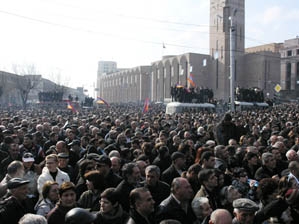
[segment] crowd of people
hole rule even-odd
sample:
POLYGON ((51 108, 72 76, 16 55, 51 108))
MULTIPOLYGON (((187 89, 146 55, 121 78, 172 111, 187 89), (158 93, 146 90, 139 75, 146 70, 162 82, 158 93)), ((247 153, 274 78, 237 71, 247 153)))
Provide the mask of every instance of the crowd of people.
POLYGON ((186 103, 213 103, 214 101, 213 97, 214 95, 213 90, 211 89, 206 88, 202 87, 188 87, 180 85, 176 85, 171 87, 171 95, 172 101, 186 103))
POLYGON ((69 110, 44 110, 40 109, 9 111, 0 111, 0 224, 42 224, 46 223, 53 224, 75 223, 86 224, 124 224, 128 223, 145 224, 224 224, 299 223, 299 106, 295 104, 286 104, 264 109, 220 114, 205 111, 201 112, 167 115, 160 104, 152 104, 147 113, 141 113, 142 109, 133 105, 112 105, 108 108, 101 108, 86 110, 75 113, 69 110))

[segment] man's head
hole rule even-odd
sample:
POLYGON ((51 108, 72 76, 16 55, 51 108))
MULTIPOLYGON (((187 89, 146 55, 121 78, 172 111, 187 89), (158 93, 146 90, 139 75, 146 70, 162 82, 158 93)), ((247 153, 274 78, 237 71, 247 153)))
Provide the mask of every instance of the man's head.
POLYGON ((232 218, 230 213, 225 209, 215 209, 217 210, 213 211, 210 217, 209 224, 231 224, 232 222, 232 218))
POLYGON ((185 155, 183 153, 179 152, 174 152, 171 156, 172 162, 174 166, 178 169, 182 169, 185 165, 185 155))
POLYGON ((145 172, 146 181, 147 185, 152 186, 156 186, 157 182, 159 181, 160 175, 160 168, 158 166, 154 165, 149 165, 151 166, 146 167, 145 172))
POLYGON ((292 149, 291 149, 287 151, 286 156, 288 161, 299 161, 299 159, 298 155, 296 151, 292 149))
POLYGON ((118 173, 121 167, 121 159, 118 157, 114 156, 110 158, 111 162, 111 168, 113 172, 118 173))
POLYGON ((249 199, 245 198, 241 198, 236 200, 233 202, 234 211, 234 214, 237 220, 240 224, 253 224, 255 213, 259 208, 257 204, 253 201, 249 199))
POLYGON ((204 169, 200 171, 198 175, 199 183, 203 185, 209 189, 211 190, 212 189, 216 188, 218 184, 218 181, 217 176, 216 176, 214 171, 210 169, 204 169))
POLYGON ((194 193, 190 184, 187 179, 180 177, 173 179, 171 186, 171 193, 181 202, 186 202, 192 199, 194 193))
POLYGON ((267 153, 263 153, 262 156, 262 164, 268 168, 270 169, 274 169, 276 166, 276 160, 273 155, 274 154, 270 153, 266 152, 267 153))
POLYGON ((58 163, 58 156, 55 154, 51 154, 47 156, 45 160, 46 162, 46 166, 50 172, 55 172, 57 171, 58 163))
POLYGON ((154 205, 155 201, 153 199, 151 194, 149 190, 145 188, 136 188, 131 191, 129 199, 130 199, 130 202, 131 208, 135 209, 138 213, 145 217, 148 217, 153 211, 154 213, 154 205))
POLYGON ((202 153, 201 158, 200 160, 203 168, 212 169, 214 168, 215 164, 215 157, 213 153, 209 151, 205 151, 207 152, 202 153))
POLYGON ((299 178, 299 162, 297 161, 292 161, 290 162, 288 167, 291 173, 297 178, 299 178))
POLYGON ((205 217, 209 216, 212 212, 212 208, 211 208, 209 203, 209 199, 205 197, 195 197, 193 200, 191 205, 194 212, 194 213, 199 220, 203 220, 205 217))
POLYGON ((30 182, 29 180, 25 180, 21 178, 13 178, 7 182, 7 188, 10 192, 12 196, 13 196, 20 201, 22 201, 26 199, 28 192, 28 183, 30 182))
POLYGON ((137 184, 140 179, 140 171, 137 165, 138 164, 131 162, 133 163, 128 163, 123 166, 122 170, 124 179, 130 184, 135 185, 137 184))
POLYGON ((102 155, 99 157, 94 159, 96 163, 96 169, 100 171, 100 172, 106 176, 107 176, 110 170, 111 166, 111 160, 108 156, 104 155, 102 155))
POLYGON ((225 160, 228 158, 229 154, 224 145, 217 145, 214 149, 214 151, 215 157, 225 160))

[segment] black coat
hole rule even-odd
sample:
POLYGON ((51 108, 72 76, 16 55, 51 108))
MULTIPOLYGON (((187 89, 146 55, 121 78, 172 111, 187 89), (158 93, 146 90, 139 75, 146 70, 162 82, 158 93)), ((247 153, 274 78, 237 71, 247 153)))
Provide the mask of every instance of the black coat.
POLYGON ((18 201, 15 197, 11 196, 0 203, 0 223, 7 224, 18 224, 20 218, 27 213, 31 212, 32 211, 28 211, 27 206, 22 202, 18 201))
POLYGON ((156 186, 151 186, 147 185, 145 181, 141 183, 144 187, 148 188, 152 196, 154 201, 155 201, 155 209, 157 209, 157 208, 162 201, 167 198, 170 194, 170 187, 167 183, 160 181, 158 181, 156 186))
POLYGON ((156 220, 157 218, 158 223, 166 219, 172 219, 177 220, 181 222, 181 224, 188 224, 193 223, 196 219, 196 218, 190 205, 188 205, 187 213, 183 210, 178 202, 174 199, 172 195, 171 195, 161 203, 158 209, 158 211, 156 215, 156 220))
POLYGON ((133 190, 135 188, 134 186, 130 184, 125 180, 124 180, 120 182, 120 183, 116 188, 116 193, 117 191, 119 196, 120 194, 119 202, 124 210, 124 211, 129 212, 130 208, 129 196, 132 189, 133 190))
POLYGON ((162 174, 161 180, 165 182, 170 185, 171 185, 172 182, 174 178, 179 177, 180 177, 180 175, 176 169, 173 164, 169 167, 169 168, 165 170, 162 174))

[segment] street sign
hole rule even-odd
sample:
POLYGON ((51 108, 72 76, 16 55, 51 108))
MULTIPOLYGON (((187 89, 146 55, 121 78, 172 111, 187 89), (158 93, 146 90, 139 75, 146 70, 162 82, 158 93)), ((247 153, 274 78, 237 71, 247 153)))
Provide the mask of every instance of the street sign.
POLYGON ((281 86, 278 84, 277 84, 274 89, 275 89, 276 92, 279 93, 281 89, 281 86))

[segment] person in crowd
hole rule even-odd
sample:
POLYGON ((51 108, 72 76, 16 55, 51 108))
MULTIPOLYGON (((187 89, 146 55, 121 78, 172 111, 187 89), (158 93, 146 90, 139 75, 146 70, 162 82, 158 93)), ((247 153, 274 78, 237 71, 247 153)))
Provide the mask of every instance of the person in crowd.
POLYGON ((204 169, 200 171, 198 175, 199 182, 201 185, 201 186, 200 190, 196 193, 195 198, 198 197, 205 197, 209 198, 209 202, 210 204, 212 209, 214 210, 220 207, 220 203, 218 199, 217 200, 217 195, 218 193, 216 192, 218 185, 218 179, 215 174, 214 170, 210 169, 204 169))
POLYGON ((170 185, 171 185, 173 179, 177 177, 180 177, 185 167, 185 156, 183 153, 179 152, 174 152, 171 156, 172 164, 170 165, 168 169, 167 169, 162 173, 161 180, 165 182, 170 185))
POLYGON ((171 192, 170 196, 160 203, 157 213, 157 221, 159 222, 166 219, 174 219, 179 221, 183 224, 187 224, 192 223, 196 220, 196 218, 191 207, 190 201, 193 197, 194 193, 189 182, 185 178, 180 177, 173 179, 171 186, 171 192))
POLYGON ((172 162, 169 150, 169 148, 163 144, 157 144, 157 150, 158 154, 154 159, 152 163, 152 165, 157 165, 160 169, 162 174, 169 166, 170 166, 172 162))
POLYGON ((206 151, 201 154, 200 161, 201 165, 203 169, 213 169, 215 166, 215 158, 214 154, 210 151, 206 151))
POLYGON ((245 169, 248 176, 248 178, 253 179, 256 172, 259 167, 258 163, 259 159, 257 154, 252 152, 247 152, 244 158, 243 163, 243 168, 245 169))
POLYGON ((8 165, 12 162, 17 160, 18 161, 22 161, 22 154, 21 156, 19 145, 14 142, 12 138, 6 138, 6 143, 8 146, 8 156, 0 162, 0 172, 4 172, 2 173, 5 174, 7 170, 8 165))
POLYGON ((119 196, 115 188, 107 188, 102 192, 100 202, 100 210, 96 214, 97 217, 95 221, 95 224, 112 224, 110 223, 117 224, 124 224, 128 221, 129 217, 129 214, 123 210, 121 205, 119 202, 119 196))
POLYGON ((73 168, 70 164, 69 166, 69 155, 66 153, 60 153, 57 155, 58 159, 58 168, 62 171, 66 173, 67 173, 70 178, 70 179, 73 183, 75 180, 75 173, 73 168))
POLYGON ((48 224, 65 224, 65 217, 68 211, 69 211, 73 208, 76 207, 76 198, 75 185, 71 182, 63 182, 59 188, 59 198, 58 202, 54 208, 48 213, 47 218, 48 224))
POLYGON ((105 180, 104 179, 104 175, 99 172, 101 171, 95 170, 94 171, 90 171, 84 175, 84 177, 86 181, 87 188, 88 190, 84 192, 83 192, 78 201, 78 206, 82 208, 88 209, 91 211, 98 211, 100 208, 99 202, 101 193, 105 190, 106 186, 105 180))
POLYGON ((215 164, 214 168, 219 169, 223 172, 226 172, 227 167, 228 169, 228 164, 227 164, 229 156, 229 152, 228 151, 224 145, 218 145, 214 148, 215 160, 215 164))
POLYGON ((38 177, 37 184, 37 188, 41 199, 42 194, 42 190, 43 186, 46 181, 54 181, 58 183, 60 187, 64 182, 69 182, 70 180, 68 174, 62 171, 58 168, 58 156, 55 154, 50 154, 52 155, 48 155, 45 160, 46 165, 43 169, 42 174, 38 177))
POLYGON ((102 155, 95 159, 96 165, 96 169, 100 171, 104 176, 105 177, 106 187, 117 187, 118 184, 122 181, 122 177, 121 177, 114 173, 111 167, 112 165, 111 159, 107 156, 106 155, 102 155))
POLYGON ((112 156, 111 158, 110 156, 111 164, 111 168, 114 174, 117 174, 115 175, 121 176, 121 168, 122 164, 121 163, 121 159, 120 157, 112 156))
POLYGON ((194 224, 208 224, 209 220, 210 220, 210 216, 213 210, 212 209, 210 206, 209 201, 209 199, 205 197, 195 197, 192 201, 191 206, 196 217, 196 222, 195 220, 194 224))
POLYGON ((133 189, 130 193, 130 198, 129 196, 130 204, 130 217, 127 223, 128 224, 137 224, 141 223, 146 224, 153 224, 157 223, 153 215, 154 209, 154 205, 155 201, 153 199, 149 190, 145 188, 140 187, 133 189))
POLYGON ((226 113, 222 121, 217 125, 216 130, 216 135, 217 143, 220 145, 224 145, 224 146, 228 145, 228 141, 231 139, 234 139, 238 141, 240 140, 236 138, 238 135, 236 125, 232 122, 232 118, 231 114, 227 113, 226 113))
POLYGON ((194 164, 190 166, 189 166, 188 170, 183 172, 181 176, 186 178, 191 185, 192 188, 194 192, 197 192, 200 188, 200 184, 198 178, 198 174, 201 169, 201 166, 198 164, 194 164))
POLYGON ((131 190, 140 186, 140 171, 136 163, 130 162, 132 163, 127 163, 123 166, 122 170, 123 176, 124 179, 120 182, 116 188, 117 193, 120 195, 119 201, 123 208, 126 212, 129 212, 130 207, 129 200, 128 200, 131 190))
POLYGON ((162 181, 159 180, 160 176, 160 170, 158 166, 154 165, 149 165, 145 170, 146 179, 140 184, 142 185, 147 188, 148 188, 155 202, 155 210, 161 202, 169 196, 170 192, 170 186, 166 183, 162 181))
POLYGON ((28 213, 29 214, 25 214, 19 221, 18 224, 47 224, 47 220, 44 216, 36 214, 32 214, 28 213))
POLYGON ((2 201, 1 203, 0 216, 0 223, 15 224, 17 224, 21 217, 27 213, 33 212, 26 204, 27 195, 28 191, 28 186, 29 180, 25 180, 21 178, 13 178, 8 181, 7 186, 8 191, 9 189, 10 196, 2 201))
POLYGON ((28 185, 28 189, 29 191, 27 196, 32 200, 34 204, 38 201, 39 193, 38 195, 37 185, 37 181, 38 177, 41 173, 41 170, 39 166, 35 164, 34 163, 34 156, 30 153, 24 153, 22 160, 24 167, 24 174, 23 178, 30 181, 30 182, 28 185))
POLYGON ((33 135, 29 133, 28 133, 24 135, 24 138, 23 143, 20 147, 20 151, 22 156, 25 152, 29 152, 33 154, 35 159, 35 163, 38 164, 42 162, 44 160, 45 156, 44 152, 41 146, 34 143, 33 140, 33 135))
POLYGON ((88 154, 88 158, 85 158, 78 162, 79 164, 79 173, 77 177, 75 182, 76 184, 76 189, 77 197, 79 198, 82 193, 87 190, 86 179, 85 181, 84 175, 90 171, 95 170, 96 168, 96 163, 93 156, 98 157, 98 155, 96 154, 90 153, 92 154, 88 154), (90 155, 93 154, 92 156, 90 155))
POLYGON ((85 210, 86 209, 78 208, 74 208, 67 212, 67 213, 65 216, 65 223, 68 224, 93 224, 96 219, 96 215, 85 210))
POLYGON ((294 181, 297 188, 299 189, 299 162, 297 161, 291 161, 289 164, 288 168, 290 173, 289 173, 288 177, 288 181, 292 181, 292 180, 294 181))
POLYGON ((279 177, 278 176, 278 174, 275 168, 276 168, 276 161, 272 153, 266 152, 262 154, 262 166, 256 171, 255 176, 255 180, 259 181, 264 178, 271 178, 275 176, 279 177))
POLYGON ((19 161, 13 161, 8 165, 7 169, 7 173, 5 177, 4 177, 0 183, 0 198, 2 198, 7 192, 7 183, 13 178, 22 178, 24 177, 25 169, 23 163, 19 161))
POLYGON ((46 181, 42 189, 42 199, 36 204, 34 209, 36 212, 36 214, 41 215, 45 217, 47 217, 47 215, 55 206, 59 198, 59 193, 58 195, 59 187, 59 186, 57 182, 51 181, 46 181))
POLYGON ((234 210, 234 214, 235 218, 234 218, 232 223, 235 224, 254 224, 255 212, 259 210, 259 208, 257 204, 251 200, 246 198, 242 198, 235 200, 233 203, 234 210))
POLYGON ((239 193, 238 189, 233 186, 234 185, 228 185, 230 186, 225 186, 221 189, 220 194, 219 193, 220 199, 221 207, 226 209, 227 210, 233 215, 233 205, 232 205, 234 200, 241 198, 241 193, 239 193))
POLYGON ((232 219, 231 215, 227 210, 223 209, 216 209, 216 210, 212 212, 210 217, 209 224, 232 224, 232 219))

